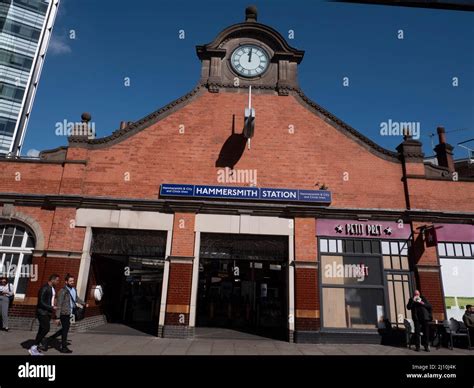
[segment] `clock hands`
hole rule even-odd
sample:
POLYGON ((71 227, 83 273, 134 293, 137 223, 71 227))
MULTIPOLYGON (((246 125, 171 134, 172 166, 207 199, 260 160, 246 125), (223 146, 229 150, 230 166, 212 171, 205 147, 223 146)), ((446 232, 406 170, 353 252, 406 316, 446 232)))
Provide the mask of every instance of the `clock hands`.
POLYGON ((249 55, 249 62, 251 62, 252 50, 253 50, 251 47, 249 55))

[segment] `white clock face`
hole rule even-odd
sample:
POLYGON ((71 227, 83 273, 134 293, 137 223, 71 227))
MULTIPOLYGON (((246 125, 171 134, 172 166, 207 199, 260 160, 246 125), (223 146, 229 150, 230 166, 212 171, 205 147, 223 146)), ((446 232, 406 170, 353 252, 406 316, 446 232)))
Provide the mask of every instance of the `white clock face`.
POLYGON ((261 48, 255 45, 243 45, 235 49, 231 57, 231 64, 234 70, 240 75, 247 77, 255 77, 263 74, 268 67, 269 63, 269 58, 266 52, 261 48))

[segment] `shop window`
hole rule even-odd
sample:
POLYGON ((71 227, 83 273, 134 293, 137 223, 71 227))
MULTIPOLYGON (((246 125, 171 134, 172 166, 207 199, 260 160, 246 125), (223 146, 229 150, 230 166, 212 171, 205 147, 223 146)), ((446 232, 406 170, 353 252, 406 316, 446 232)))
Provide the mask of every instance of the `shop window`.
POLYGON ((454 249, 453 244, 449 243, 447 244, 446 245, 446 255, 449 256, 455 256, 454 251, 454 249))
POLYGON ((471 249, 470 250, 470 245, 468 244, 462 244, 464 252, 464 256, 468 256, 466 257, 472 256, 471 249))
POLYGON ((384 318, 378 314, 383 310, 384 303, 383 300, 383 289, 349 288, 323 288, 323 317, 324 327, 329 328, 373 329, 377 327, 378 319, 384 318))
POLYGON ((474 256, 474 244, 464 243, 438 243, 438 253, 440 257, 470 257, 474 256))
POLYGON ((409 274, 387 274, 387 286, 390 309, 391 324, 398 325, 403 324, 404 319, 408 317, 406 306, 407 301, 410 296, 410 279, 409 274))
POLYGON ((321 258, 321 262, 322 284, 362 285, 382 285, 382 271, 379 257, 344 256, 323 255, 321 258))
POLYGON ((25 295, 28 282, 31 277, 38 274, 32 269, 32 254, 35 243, 33 234, 23 227, 16 225, 0 225, 0 274, 7 277, 9 283, 13 284, 14 291, 16 296, 21 297, 25 295))
POLYGON ((474 306, 474 249, 473 251, 474 244, 466 243, 441 243, 438 244, 438 252, 440 259, 442 281, 444 290, 447 318, 453 318, 457 320, 462 320, 466 305, 470 304, 474 306))
POLYGON ((407 317, 406 308, 406 302, 410 293, 410 278, 408 255, 409 241, 366 239, 342 239, 342 252, 334 252, 334 242, 331 250, 329 239, 321 238, 320 243, 321 292, 322 298, 322 319, 324 328, 359 329, 374 329, 382 324, 383 320, 387 318, 395 325, 407 317), (390 305, 385 307, 385 297, 390 305))
POLYGON ((342 253, 343 251, 343 244, 342 240, 338 239, 328 239, 321 238, 319 241, 320 248, 320 252, 325 253, 342 253))

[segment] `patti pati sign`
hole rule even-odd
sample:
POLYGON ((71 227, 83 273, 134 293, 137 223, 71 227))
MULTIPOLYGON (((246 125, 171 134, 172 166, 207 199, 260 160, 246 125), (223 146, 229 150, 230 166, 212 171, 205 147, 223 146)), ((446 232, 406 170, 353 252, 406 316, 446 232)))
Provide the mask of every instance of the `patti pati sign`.
POLYGON ((373 238, 394 239, 406 239, 410 237, 410 225, 389 221, 365 221, 343 220, 317 219, 317 236, 324 236, 351 237, 373 238))
POLYGON ((177 197, 214 198, 227 199, 250 200, 279 201, 309 202, 314 203, 323 203, 327 204, 331 203, 331 192, 326 190, 308 190, 296 189, 274 188, 238 187, 197 185, 177 184, 162 184, 160 187, 160 197, 176 196, 177 197))

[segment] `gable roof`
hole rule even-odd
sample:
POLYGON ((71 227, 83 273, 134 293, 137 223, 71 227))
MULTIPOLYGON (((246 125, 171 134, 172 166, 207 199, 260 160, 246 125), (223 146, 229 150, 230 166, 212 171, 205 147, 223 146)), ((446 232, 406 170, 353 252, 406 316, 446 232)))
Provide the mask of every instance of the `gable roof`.
MULTIPOLYGON (((116 130, 111 134, 102 138, 90 139, 83 137, 76 137, 72 136, 68 138, 71 146, 84 148, 95 149, 104 148, 119 143, 150 126, 162 120, 170 114, 182 108, 201 95, 208 92, 205 85, 199 84, 196 87, 186 94, 137 121, 132 123, 121 129, 116 130)), ((373 141, 328 111, 305 95, 301 89, 297 88, 293 88, 289 91, 299 103, 345 135, 362 146, 375 155, 389 161, 400 163, 398 153, 384 148, 373 141)), ((238 88, 233 85, 218 85, 225 91, 234 91, 238 88)), ((256 85, 253 89, 265 89, 266 87, 256 85)), ((43 151, 42 155, 48 154, 48 151, 43 151)))

